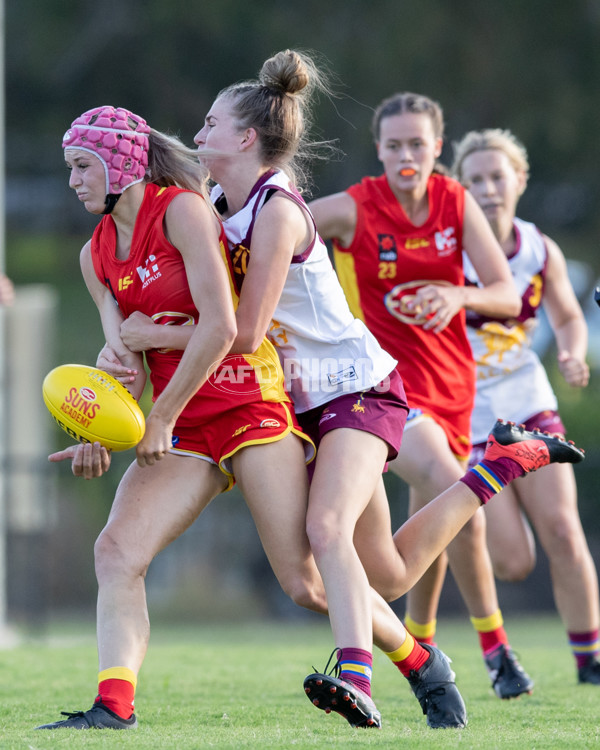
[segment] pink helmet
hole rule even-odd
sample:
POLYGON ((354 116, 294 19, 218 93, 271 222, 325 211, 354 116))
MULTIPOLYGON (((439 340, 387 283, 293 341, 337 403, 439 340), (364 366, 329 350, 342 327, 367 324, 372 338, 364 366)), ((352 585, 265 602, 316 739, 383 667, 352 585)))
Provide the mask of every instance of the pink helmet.
MULTIPOLYGON (((63 137, 63 148, 84 150, 94 154, 103 164, 106 176, 106 195, 118 196, 127 188, 143 180, 147 171, 150 128, 144 119, 123 108, 115 108, 111 106, 102 106, 87 111, 74 121, 63 137)), ((112 199, 113 207, 117 198, 112 199)))

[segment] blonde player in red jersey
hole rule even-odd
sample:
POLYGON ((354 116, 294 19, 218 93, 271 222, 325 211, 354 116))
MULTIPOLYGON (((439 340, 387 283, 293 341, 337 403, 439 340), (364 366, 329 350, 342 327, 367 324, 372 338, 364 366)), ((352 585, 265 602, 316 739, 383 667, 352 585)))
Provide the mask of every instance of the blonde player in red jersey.
MULTIPOLYGON (((475 390, 475 367, 466 333, 465 309, 506 318, 518 314, 521 303, 512 282, 509 267, 478 205, 459 183, 435 171, 436 160, 441 155, 444 124, 440 105, 425 96, 404 92, 386 99, 377 107, 373 121, 373 132, 384 175, 366 178, 346 191, 313 201, 310 205, 319 231, 325 239, 333 239, 336 270, 354 314, 363 320, 381 344, 397 361, 411 408, 399 456, 389 467, 410 485, 410 513, 416 512, 461 476, 470 452, 470 418, 475 390), (483 288, 465 288, 462 266, 463 249, 479 272, 483 288)), ((510 650, 499 607, 491 563, 486 545, 484 515, 478 512, 447 550, 450 566, 479 637, 487 667, 498 697, 509 698, 531 690, 532 683, 510 650)), ((438 604, 446 570, 446 558, 440 558, 407 596, 406 627, 423 643, 433 643, 438 604)))

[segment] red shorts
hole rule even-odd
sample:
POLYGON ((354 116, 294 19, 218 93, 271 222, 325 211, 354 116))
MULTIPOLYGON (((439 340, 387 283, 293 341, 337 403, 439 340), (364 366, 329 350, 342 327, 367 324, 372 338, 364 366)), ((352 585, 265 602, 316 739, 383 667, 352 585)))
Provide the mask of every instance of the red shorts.
POLYGON ((231 456, 246 446, 277 442, 290 433, 298 435, 304 442, 307 463, 313 460, 316 451, 314 443, 301 429, 289 404, 282 402, 265 402, 249 403, 222 413, 218 418, 191 426, 176 425, 174 432, 171 453, 196 457, 217 465, 229 480, 228 490, 235 484, 231 464, 231 456))
POLYGON ((327 432, 339 428, 347 428, 365 431, 375 435, 385 441, 388 446, 388 461, 392 460, 398 455, 408 411, 408 407, 401 378, 397 370, 393 370, 386 379, 370 390, 342 395, 323 405, 297 415, 298 420, 303 430, 312 440, 317 447, 321 439, 327 432))
MULTIPOLYGON (((544 432, 548 432, 552 434, 557 434, 564 436, 566 432, 564 425, 557 411, 553 410, 545 410, 529 418, 523 423, 526 430, 530 431, 537 428, 544 432)), ((473 446, 469 461, 469 469, 481 462, 486 448, 486 443, 480 443, 473 446)))
POLYGON ((430 419, 440 426, 444 432, 449 446, 452 453, 456 458, 463 461, 468 457, 472 447, 468 436, 460 434, 449 421, 440 417, 425 409, 417 408, 411 408, 407 420, 407 430, 426 419, 430 419))

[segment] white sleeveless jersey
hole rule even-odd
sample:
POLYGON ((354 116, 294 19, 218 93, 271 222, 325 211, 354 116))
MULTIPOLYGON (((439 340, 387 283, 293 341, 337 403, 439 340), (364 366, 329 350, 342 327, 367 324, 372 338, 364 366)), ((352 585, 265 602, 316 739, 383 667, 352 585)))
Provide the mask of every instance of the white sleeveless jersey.
MULTIPOLYGON (((273 191, 280 191, 307 212, 315 230, 315 237, 303 255, 294 256, 267 335, 278 351, 284 371, 286 386, 294 402, 296 412, 301 413, 322 405, 342 394, 367 390, 377 385, 395 368, 396 362, 379 344, 363 323, 352 315, 323 241, 318 234, 308 207, 287 176, 280 171, 270 171, 261 177, 241 210, 223 221, 238 285, 243 281, 254 224, 260 210, 273 191)), ((224 198, 222 189, 217 184, 211 192, 211 198, 217 207, 224 198)))
MULTIPOLYGON (((531 348, 531 338, 537 324, 536 313, 542 302, 548 256, 543 236, 534 224, 515 218, 516 251, 508 260, 516 287, 522 299, 522 311, 517 319, 495 320, 467 312, 467 330, 477 368, 477 386, 474 409, 472 413, 472 444, 484 443, 496 419, 501 418, 519 423, 540 412, 557 409, 557 401, 544 368, 537 355, 531 348)), ((478 277, 468 258, 464 254, 464 269, 467 283, 478 284, 478 277)))

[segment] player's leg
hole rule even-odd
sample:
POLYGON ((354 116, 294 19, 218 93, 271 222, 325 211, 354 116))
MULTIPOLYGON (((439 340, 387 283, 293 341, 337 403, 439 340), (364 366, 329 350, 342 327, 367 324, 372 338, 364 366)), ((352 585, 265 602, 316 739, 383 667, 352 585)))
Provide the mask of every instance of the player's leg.
MULTIPOLYGON (((424 419, 407 429, 403 438, 403 444, 398 458, 389 466, 408 482, 412 490, 409 510, 412 515, 461 478, 464 470, 450 451, 445 433, 432 419, 424 419)), ((460 532, 452 546, 453 565, 459 570, 453 572, 471 615, 481 616, 497 611, 497 602, 489 558, 485 544, 484 521, 480 514, 476 514, 460 532), (462 576, 465 564, 469 566, 469 576, 462 576)), ((429 571, 407 594, 407 618, 425 628, 432 624, 436 618, 443 577, 445 571, 443 558, 435 562, 433 571, 429 571)))
POLYGON ((145 591, 145 575, 150 562, 159 552, 188 528, 212 499, 227 486, 227 479, 215 465, 200 459, 169 454, 156 464, 142 468, 135 463, 129 467, 119 485, 108 520, 95 545, 95 560, 98 583, 97 626, 99 669, 98 699, 90 711, 76 713, 64 721, 40 727, 49 729, 66 728, 86 729, 91 727, 120 729, 136 725, 132 704, 138 673, 146 652, 149 635, 149 624, 145 591))
POLYGON ((306 531, 306 515, 308 499, 308 477, 303 443, 295 434, 289 434, 282 439, 271 443, 244 447, 232 456, 232 468, 238 484, 252 515, 265 552, 273 570, 282 588, 298 605, 323 613, 327 613, 327 604, 324 587, 311 552, 306 531))
MULTIPOLYGON (((497 422, 490 435, 482 461, 478 463, 456 483, 408 519, 394 536, 401 562, 399 567, 410 583, 410 575, 419 576, 419 565, 424 566, 440 552, 460 527, 478 508, 518 477, 550 463, 580 462, 583 458, 583 452, 561 439, 540 433, 529 432, 508 423, 497 422), (410 550, 419 550, 417 557, 410 550)), ((501 649, 488 655, 486 662, 489 669, 494 671, 493 681, 497 694, 506 697, 509 690, 522 689, 528 680, 508 647, 503 643, 501 649)), ((374 519, 365 512, 359 521, 359 525, 374 519)), ((488 631, 483 627, 481 638, 487 636, 488 631)), ((369 566, 377 558, 370 557, 369 566)))
MULTIPOLYGON (((443 585, 445 573, 445 550, 441 553, 439 561, 435 559, 420 578, 415 578, 415 571, 422 568, 419 558, 423 551, 429 559, 429 551, 409 547, 399 550, 390 534, 391 524, 388 499, 382 477, 380 478, 371 501, 359 520, 355 537, 355 544, 368 575, 371 585, 388 601, 394 601, 404 595, 418 579, 424 585, 424 578, 428 579, 427 585, 439 589, 443 585)), ((439 595, 432 592, 430 598, 434 602, 438 601, 439 595)), ((411 517, 418 508, 415 508, 410 513, 411 517)))
MULTIPOLYGON (((416 584, 416 590, 412 593, 414 586, 407 592, 405 622, 411 633, 422 643, 435 644, 435 636, 437 625, 437 616, 439 603, 446 577, 448 566, 448 554, 446 548, 433 562, 416 584)), ((409 485, 409 517, 427 505, 429 498, 423 498, 417 488, 409 485)))
POLYGON ((371 699, 371 689, 373 629, 373 592, 354 545, 354 535, 356 524, 373 493, 388 453, 388 446, 381 438, 360 430, 342 427, 328 431, 321 439, 316 465, 310 488, 306 526, 312 550, 327 593, 329 616, 336 648, 334 674, 313 673, 304 680, 305 691, 315 706, 325 710, 337 710, 354 726, 381 726, 380 715, 371 699))
MULTIPOLYGON (((472 517, 447 548, 448 559, 454 577, 478 635, 484 658, 497 694, 501 697, 512 697, 531 690, 532 682, 517 663, 510 650, 497 597, 496 587, 485 535, 485 517, 480 509, 472 517), (491 658, 502 661, 500 667, 492 669, 488 663, 491 658)), ((449 449, 445 434, 434 421, 426 418, 405 431, 401 453, 391 466, 414 487, 416 499, 425 504, 462 476, 463 470, 449 449)), ((407 623, 413 627, 417 636, 434 637, 438 600, 434 599, 439 590, 431 582, 431 576, 423 581, 419 581, 407 594, 407 623)))
POLYGON ((95 545, 96 572, 99 586, 98 607, 99 662, 100 670, 116 664, 122 664, 137 672, 145 655, 148 627, 145 594, 145 573, 153 558, 192 524, 212 499, 226 488, 227 480, 215 465, 200 459, 169 454, 152 466, 140 468, 135 462, 130 466, 120 483, 108 520, 95 545))
MULTIPOLYGON (((396 535, 400 556, 410 566, 403 568, 418 577, 477 509, 514 479, 551 462, 578 462, 584 457, 581 451, 554 437, 531 433, 498 421, 491 433, 483 460, 457 482, 409 519, 396 535), (412 558, 410 550, 418 550, 412 558)), ((464 713, 460 711, 461 698, 453 683, 453 674, 447 673, 449 666, 432 657, 426 663, 409 670, 409 680, 418 698, 442 694, 437 707, 421 702, 424 711, 437 722, 441 716, 448 717, 451 723, 429 723, 433 726, 459 726, 464 713), (439 683, 432 687, 441 673, 446 674, 444 692, 439 683)), ((375 641, 401 669, 417 650, 437 653, 431 646, 419 647, 411 636, 389 620, 389 608, 381 612, 382 600, 372 596, 373 630, 375 641), (393 653, 388 650, 396 637, 400 644, 393 653)), ((357 443, 327 441, 328 452, 319 456, 324 477, 351 477, 367 475, 376 468, 369 461, 369 451, 356 451, 359 436, 355 436, 357 443), (343 459, 350 456, 349 466, 344 466, 343 459)), ((310 698, 316 688, 316 705, 327 710, 341 711, 330 702, 331 689, 339 687, 324 674, 312 674, 306 679, 305 685, 310 698)), ((310 517, 311 510, 325 508, 322 497, 313 503, 311 494, 308 525, 310 538, 314 523, 316 555, 321 551, 319 546, 327 543, 331 535, 327 523, 322 537, 318 536, 320 513, 315 513, 314 519, 310 517)), ((365 649, 358 648, 350 661, 364 669, 366 657, 370 656, 365 649)), ((500 673, 507 672, 506 661, 512 665, 514 677, 519 663, 510 662, 511 653, 503 652, 500 673)), ((339 489, 324 481, 323 490, 332 498, 339 489)), ((361 628, 350 623, 341 637, 361 632, 361 628)), ((338 650, 338 663, 343 675, 345 648, 338 650)), ((389 517, 389 511, 385 511, 376 527, 382 530, 389 517)), ((361 684, 350 668, 346 677, 350 683, 361 684)), ((359 516, 358 526, 372 515, 365 509, 359 516)), ((346 497, 353 495, 354 485, 341 488, 346 497)), ((374 477, 371 483, 374 488, 380 487, 378 477, 374 477)), ((330 435, 344 436, 344 430, 336 429, 330 435)), ((344 559, 333 576, 346 568, 344 559)), ((369 503, 377 496, 381 502, 382 493, 374 493, 369 503)), ((337 597, 337 606, 343 606, 345 601, 337 597)), ((359 532, 357 527, 354 533, 355 541, 359 532)))
MULTIPOLYGON (((361 702, 361 696, 370 697, 370 676, 372 664, 371 640, 384 651, 408 680, 432 728, 465 726, 467 720, 464 703, 454 683, 454 675, 444 655, 434 649, 422 648, 407 632, 387 603, 370 587, 358 549, 367 549, 362 543, 362 530, 369 526, 369 534, 375 545, 387 544, 398 559, 391 535, 389 508, 384 495, 375 491, 381 484, 381 470, 389 448, 381 439, 361 430, 334 429, 322 438, 310 494, 307 526, 313 549, 327 589, 332 627, 337 653, 338 677, 316 672, 305 679, 305 689, 309 697, 319 708, 337 710, 353 724, 357 718, 332 702, 332 694, 339 701, 339 688, 345 696, 351 684, 350 693, 363 717, 368 714, 361 702), (373 530, 383 532, 378 538, 373 538, 373 530)), ((472 494, 465 486, 465 495, 472 494)))
MULTIPOLYGON (((463 472, 455 457, 449 452, 447 439, 442 429, 431 419, 425 418, 415 422, 409 421, 403 436, 402 446, 398 456, 388 467, 409 485, 409 516, 413 515, 430 501, 456 482, 462 476, 463 472)), ((447 559, 444 551, 433 563, 407 595, 407 614, 415 623, 428 623, 436 617, 438 603, 446 573, 447 559)))
MULTIPOLYGON (((458 484, 449 503, 441 503, 438 511, 443 511, 439 524, 440 535, 431 525, 433 518, 425 519, 418 515, 409 518, 410 529, 405 533, 399 551, 392 537, 390 513, 383 480, 380 475, 375 492, 357 524, 354 537, 355 546, 372 584, 378 590, 378 583, 385 590, 394 591, 393 599, 403 594, 420 577, 443 547, 479 504, 470 489, 458 484)), ((388 657, 407 679, 427 718, 427 724, 433 728, 460 728, 466 726, 467 718, 464 702, 455 683, 455 675, 446 656, 432 644, 420 644, 406 630, 396 615, 379 595, 373 591, 373 626, 374 642, 388 657)))
POLYGON ((370 587, 365 571, 354 545, 354 535, 356 524, 372 497, 389 449, 384 441, 374 435, 359 430, 343 429, 330 430, 321 440, 316 466, 310 489, 307 523, 310 544, 327 591, 330 617, 335 643, 340 647, 351 646, 370 650, 372 642, 370 587))
POLYGON ((355 544, 372 585, 389 600, 402 596, 418 582, 431 564, 452 541, 472 516, 480 510, 481 499, 460 480, 450 487, 408 518, 391 538, 390 532, 390 520, 384 488, 379 485, 370 502, 358 521, 355 534, 355 544))
POLYGON ((354 543, 371 585, 386 601, 394 601, 404 595, 429 572, 436 555, 443 555, 447 545, 458 531, 479 507, 479 502, 467 488, 457 485, 452 495, 452 502, 437 506, 435 514, 428 508, 410 516, 393 538, 391 534, 391 520, 388 500, 383 482, 380 478, 370 502, 357 522, 354 543))
POLYGON ((558 611, 567 630, 568 636, 577 664, 580 681, 600 684, 600 673, 598 633, 600 619, 599 606, 598 578, 581 523, 577 506, 577 492, 573 468, 568 465, 552 465, 515 484, 520 499, 536 531, 548 558, 554 597, 558 611))
POLYGON ((495 576, 502 581, 522 581, 534 570, 536 562, 536 544, 530 523, 523 511, 518 495, 520 486, 525 482, 524 489, 529 485, 529 477, 516 479, 514 483, 507 487, 485 507, 487 544, 495 576))
POLYGON ((408 569, 411 563, 411 555, 416 553, 416 549, 407 550, 407 558, 400 554, 391 535, 392 524, 389 503, 383 478, 380 474, 370 501, 357 522, 354 537, 354 545, 367 574, 370 585, 387 601, 395 601, 407 592, 408 569))
MULTIPOLYGON (((232 468, 254 519, 267 556, 282 587, 298 604, 325 613, 327 609, 324 587, 309 546, 306 531, 306 513, 308 486, 303 444, 294 436, 289 435, 282 440, 265 445, 245 447, 232 456, 232 468)), ((450 668, 442 655, 425 652, 426 667, 413 677, 412 687, 420 701, 430 726, 462 726, 465 722, 464 705, 453 682, 450 668), (428 697, 433 685, 437 691, 432 698, 428 697), (437 684, 442 677, 445 686, 443 690, 437 684)), ((312 675, 314 682, 307 678, 306 687, 310 699, 318 704, 323 690, 327 701, 338 700, 344 708, 343 714, 354 726, 379 726, 379 714, 368 694, 354 686, 350 688, 344 680, 344 687, 335 676, 312 675), (340 692, 334 697, 329 689, 339 684, 340 692), (322 677, 329 681, 323 688, 322 677)), ((377 644, 386 651, 395 652, 406 641, 406 631, 387 605, 373 590, 369 589, 369 605, 372 601, 377 644)), ((417 664, 416 655, 405 645, 406 655, 401 655, 408 676, 410 664, 417 664)), ((327 709, 321 696, 321 707, 327 709)), ((379 474, 373 472, 374 482, 379 474)))

